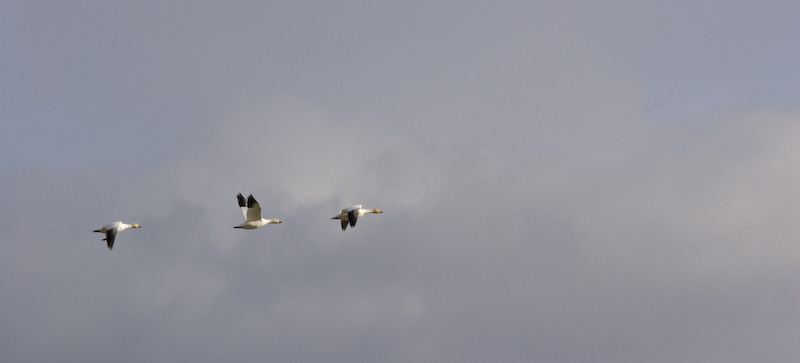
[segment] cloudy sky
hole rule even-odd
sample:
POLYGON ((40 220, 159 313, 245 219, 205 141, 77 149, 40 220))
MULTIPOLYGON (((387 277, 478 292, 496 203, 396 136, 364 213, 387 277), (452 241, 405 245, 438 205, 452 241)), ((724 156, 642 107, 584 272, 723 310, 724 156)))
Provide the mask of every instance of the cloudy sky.
POLYGON ((795 362, 800 360, 800 64, 800 4, 795 1, 558 1, 351 1, 329 2, 281 1, 7 1, 0 4, 0 362, 633 362, 795 362), (242 221, 235 194, 256 195, 267 217, 285 221, 250 232, 231 228, 242 221), (351 203, 384 210, 343 233, 331 217, 351 203), (93 230, 115 220, 141 223, 144 228, 121 233, 112 252, 93 230))

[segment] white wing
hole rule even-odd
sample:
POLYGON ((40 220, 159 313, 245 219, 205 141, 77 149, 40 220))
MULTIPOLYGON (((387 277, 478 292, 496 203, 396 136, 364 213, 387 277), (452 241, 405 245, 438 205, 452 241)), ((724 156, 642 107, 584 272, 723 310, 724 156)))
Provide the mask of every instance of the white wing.
POLYGON ((259 204, 252 195, 250 195, 247 202, 247 206, 246 221, 261 221, 262 217, 261 216, 261 208, 259 204))
POLYGON ((247 209, 246 201, 244 197, 240 192, 238 195, 237 193, 237 201, 240 208, 243 214, 243 217, 247 220, 247 209))

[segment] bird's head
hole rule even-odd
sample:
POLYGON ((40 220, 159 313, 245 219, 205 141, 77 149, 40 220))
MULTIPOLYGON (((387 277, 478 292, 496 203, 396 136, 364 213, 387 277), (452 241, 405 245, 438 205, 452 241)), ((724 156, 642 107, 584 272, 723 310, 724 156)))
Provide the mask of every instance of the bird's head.
POLYGON ((131 226, 131 228, 141 228, 141 226, 137 223, 133 223, 131 226))
POLYGON ((377 209, 373 209, 373 213, 383 213, 381 210, 376 208, 377 209))

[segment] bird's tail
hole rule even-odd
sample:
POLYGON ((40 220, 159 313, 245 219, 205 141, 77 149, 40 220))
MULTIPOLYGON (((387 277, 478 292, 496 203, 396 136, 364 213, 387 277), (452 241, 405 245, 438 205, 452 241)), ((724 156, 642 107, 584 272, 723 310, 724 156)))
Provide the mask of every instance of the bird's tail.
POLYGON ((95 230, 92 232, 103 233, 100 229, 99 229, 95 230))

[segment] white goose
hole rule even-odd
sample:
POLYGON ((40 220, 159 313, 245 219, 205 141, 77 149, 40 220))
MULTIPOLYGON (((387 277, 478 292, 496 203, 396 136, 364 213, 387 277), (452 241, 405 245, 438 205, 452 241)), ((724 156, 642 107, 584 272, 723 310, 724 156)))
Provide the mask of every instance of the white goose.
POLYGON ((251 229, 255 229, 268 224, 278 224, 283 222, 278 219, 265 219, 261 217, 261 208, 259 204, 251 194, 246 200, 240 192, 237 196, 238 203, 241 209, 245 219, 245 222, 233 228, 251 229))
POLYGON ((112 249, 116 236, 120 232, 126 229, 131 228, 142 228, 138 223, 128 224, 124 223, 120 221, 116 221, 108 224, 104 226, 99 229, 92 231, 99 233, 105 233, 106 237, 104 240, 107 241, 107 245, 110 251, 112 249))
POLYGON ((366 214, 371 213, 384 213, 379 209, 366 209, 362 208, 362 205, 354 205, 344 209, 343 208, 337 216, 330 218, 333 219, 339 219, 341 222, 341 227, 343 231, 346 230, 348 224, 354 228, 358 219, 366 214))

